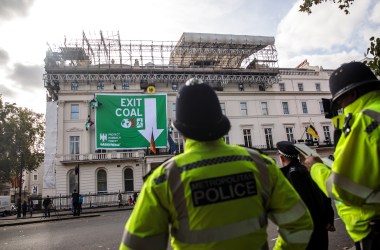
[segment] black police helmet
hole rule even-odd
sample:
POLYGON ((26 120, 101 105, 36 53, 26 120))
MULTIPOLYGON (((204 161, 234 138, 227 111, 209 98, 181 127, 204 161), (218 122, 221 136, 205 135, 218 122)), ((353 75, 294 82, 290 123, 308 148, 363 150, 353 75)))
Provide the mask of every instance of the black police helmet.
POLYGON ((299 154, 299 152, 295 147, 293 143, 288 141, 281 141, 276 143, 277 148, 280 154, 283 155, 288 158, 297 158, 299 154))
POLYGON ((189 138, 200 141, 210 141, 218 139, 224 136, 230 130, 230 123, 227 117, 223 115, 218 98, 214 90, 208 85, 197 79, 189 79, 186 83, 178 92, 176 102, 176 119, 173 123, 174 127, 186 137, 189 138))
POLYGON ((340 96, 353 89, 366 84, 380 84, 380 81, 376 77, 369 67, 363 63, 359 62, 351 62, 349 63, 342 64, 339 68, 334 71, 330 77, 329 82, 330 91, 332 95, 332 101, 336 101, 340 96))

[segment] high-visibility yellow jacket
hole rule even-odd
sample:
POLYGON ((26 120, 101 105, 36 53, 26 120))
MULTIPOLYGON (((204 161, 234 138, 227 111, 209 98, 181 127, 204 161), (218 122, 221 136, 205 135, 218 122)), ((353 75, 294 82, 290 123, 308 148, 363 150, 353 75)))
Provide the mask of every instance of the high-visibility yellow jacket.
POLYGON ((343 126, 343 132, 339 140, 334 153, 334 162, 331 169, 321 163, 317 163, 312 166, 311 173, 313 179, 324 192, 330 197, 336 200, 336 205, 338 213, 346 225, 347 230, 352 239, 356 242, 361 240, 369 234, 370 230, 368 222, 372 219, 380 216, 380 126, 380 91, 374 91, 366 94, 359 98, 344 109, 344 114, 347 126, 343 126))
POLYGON ((309 212, 299 196, 277 167, 272 159, 253 150, 249 150, 239 146, 227 145, 222 139, 210 142, 199 142, 187 138, 184 153, 174 157, 153 171, 146 179, 134 209, 126 225, 120 249, 167 249, 170 230, 172 249, 264 249, 267 245, 267 215, 279 226, 279 235, 275 249, 304 249, 308 243, 313 227, 309 212))

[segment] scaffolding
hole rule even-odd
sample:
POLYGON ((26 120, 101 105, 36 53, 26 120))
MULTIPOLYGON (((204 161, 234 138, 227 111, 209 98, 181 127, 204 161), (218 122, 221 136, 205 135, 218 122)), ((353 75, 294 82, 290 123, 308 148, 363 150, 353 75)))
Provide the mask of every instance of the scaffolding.
POLYGON ((69 40, 65 38, 63 44, 57 45, 49 45, 46 53, 44 82, 46 87, 55 99, 60 88, 60 83, 66 81, 122 81, 137 82, 141 81, 158 82, 183 82, 192 77, 199 78, 209 82, 217 81, 223 86, 231 82, 240 82, 260 85, 267 88, 278 82, 278 67, 277 54, 273 37, 198 33, 183 33, 178 41, 121 40, 119 32, 104 34, 101 30, 95 38, 83 32, 80 39, 69 40))

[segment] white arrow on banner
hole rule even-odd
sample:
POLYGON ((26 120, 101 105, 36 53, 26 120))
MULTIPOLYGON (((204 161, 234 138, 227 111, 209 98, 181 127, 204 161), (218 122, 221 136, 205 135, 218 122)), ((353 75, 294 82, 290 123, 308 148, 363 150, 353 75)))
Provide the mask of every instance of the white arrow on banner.
POLYGON ((153 129, 153 133, 154 139, 158 138, 163 131, 163 129, 158 129, 157 126, 156 98, 145 98, 144 101, 145 111, 144 109, 145 125, 145 129, 143 130, 139 130, 140 133, 145 137, 148 142, 150 142, 152 131, 153 129))

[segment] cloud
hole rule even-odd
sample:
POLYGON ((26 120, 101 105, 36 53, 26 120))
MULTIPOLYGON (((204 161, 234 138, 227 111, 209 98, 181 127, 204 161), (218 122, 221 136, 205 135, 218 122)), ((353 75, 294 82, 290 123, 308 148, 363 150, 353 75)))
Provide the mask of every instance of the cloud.
POLYGON ((8 52, 0 48, 0 66, 5 65, 6 65, 10 58, 9 59, 9 55, 8 52))
POLYGON ((7 20, 11 19, 15 17, 23 17, 27 16, 28 12, 28 11, 33 4, 35 0, 1 0, 0 9, 0 21, 3 20, 7 20))
POLYGON ((31 66, 18 63, 14 64, 14 69, 11 74, 8 75, 8 78, 14 81, 19 88, 25 91, 32 91, 39 90, 43 88, 42 79, 42 77, 44 73, 44 69, 42 65, 31 65, 31 66))
POLYGON ((17 97, 18 93, 18 91, 10 88, 8 84, 8 86, 3 84, 0 85, 1 86, 0 91, 0 95, 4 97, 8 97, 13 98, 17 97))
POLYGON ((307 58, 312 65, 313 63, 312 57, 318 62, 321 62, 320 66, 335 68, 344 62, 343 60, 349 61, 362 59, 368 45, 368 36, 369 30, 363 30, 362 27, 369 27, 368 15, 369 9, 372 3, 371 0, 356 1, 350 9, 350 14, 346 15, 340 10, 336 4, 328 3, 321 4, 313 7, 311 16, 298 11, 301 1, 297 2, 280 23, 277 30, 276 39, 276 44, 278 52, 280 66, 294 67, 307 58), (296 58, 301 60, 295 63, 294 62, 296 58), (321 61, 321 58, 327 59, 327 61, 321 61))
POLYGON ((370 21, 378 24, 379 22, 380 24, 380 2, 376 3, 372 9, 372 12, 369 19, 370 21))

